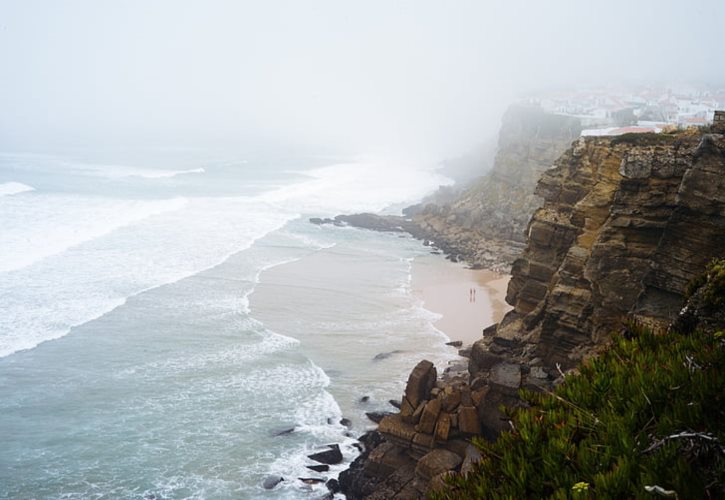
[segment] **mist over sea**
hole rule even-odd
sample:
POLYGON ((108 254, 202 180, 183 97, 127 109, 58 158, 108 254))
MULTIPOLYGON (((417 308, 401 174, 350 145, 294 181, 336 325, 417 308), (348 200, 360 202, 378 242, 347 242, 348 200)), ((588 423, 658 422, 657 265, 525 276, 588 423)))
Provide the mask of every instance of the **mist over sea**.
POLYGON ((386 400, 400 397, 407 372, 422 355, 441 362, 452 355, 440 347, 447 339, 431 325, 436 317, 425 310, 410 289, 411 259, 427 251, 418 241, 396 235, 309 224, 308 217, 360 211, 378 211, 416 200, 448 180, 431 168, 369 159, 327 160, 314 157, 170 160, 104 163, 59 156, 2 154, 0 162, 0 498, 297 498, 322 492, 296 481, 297 477, 334 477, 345 464, 321 475, 308 470, 306 455, 330 443, 340 443, 347 462, 355 456, 354 440, 368 425, 364 412, 391 409, 386 400), (263 478, 277 473, 287 479, 272 492, 262 489, 263 478), (352 420, 352 430, 339 423, 342 416, 352 420))

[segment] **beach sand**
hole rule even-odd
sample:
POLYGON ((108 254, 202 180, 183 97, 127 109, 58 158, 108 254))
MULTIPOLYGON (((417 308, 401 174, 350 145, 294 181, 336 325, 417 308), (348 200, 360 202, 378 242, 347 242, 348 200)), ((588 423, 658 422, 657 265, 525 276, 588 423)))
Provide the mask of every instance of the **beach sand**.
POLYGON ((512 308, 505 302, 506 290, 510 276, 487 270, 474 270, 466 268, 463 264, 451 262, 438 255, 427 255, 415 259, 413 263, 412 276, 412 291, 423 300, 425 308, 442 316, 434 325, 453 341, 460 340, 465 345, 469 345, 482 337, 482 329, 500 321, 505 313, 512 308), (475 290, 475 302, 471 296, 471 290, 475 290))

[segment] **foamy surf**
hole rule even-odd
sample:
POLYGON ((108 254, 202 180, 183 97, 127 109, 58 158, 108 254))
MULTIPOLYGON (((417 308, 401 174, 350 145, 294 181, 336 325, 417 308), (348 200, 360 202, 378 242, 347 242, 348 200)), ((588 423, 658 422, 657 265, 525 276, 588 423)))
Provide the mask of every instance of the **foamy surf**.
POLYGON ((382 408, 402 391, 400 383, 419 354, 438 361, 441 338, 409 297, 407 258, 414 241, 343 228, 314 226, 306 217, 358 210, 374 210, 438 186, 440 178, 431 174, 415 185, 393 175, 391 189, 379 189, 386 168, 374 165, 358 176, 352 163, 338 168, 322 169, 284 186, 266 173, 258 184, 269 191, 245 196, 227 194, 235 172, 221 167, 193 173, 180 184, 193 186, 183 205, 132 221, 95 236, 84 229, 115 221, 124 204, 166 203, 175 182, 128 182, 126 174, 150 173, 118 168, 111 176, 80 169, 82 193, 90 193, 93 181, 105 186, 104 195, 70 194, 73 179, 65 179, 59 192, 0 198, 0 210, 11 215, 16 254, 34 251, 26 237, 58 227, 77 237, 76 243, 18 269, 3 272, 0 286, 7 314, 0 316, 0 335, 12 331, 1 353, 36 346, 53 337, 61 339, 20 355, 0 359, 0 426, 44 429, 37 435, 22 428, 8 435, 3 446, 15 465, 0 474, 0 496, 25 497, 30 490, 50 497, 127 496, 206 498, 315 498, 325 492, 323 484, 307 485, 298 477, 334 478, 358 453, 353 441, 368 425, 363 412, 382 408), (329 254, 345 260, 349 247, 363 253, 349 256, 362 281, 353 281, 339 269, 329 269, 339 282, 316 283, 317 271, 290 284, 309 301, 302 307, 281 294, 271 297, 272 316, 285 316, 280 330, 258 317, 253 298, 265 275, 315 255, 329 254), (314 463, 307 456, 333 443, 340 445, 344 461, 320 476, 306 467, 314 463), (30 388, 2 386, 9 369, 26 373, 30 388), (71 430, 63 447, 47 445, 58 426, 71 430), (264 478, 275 473, 287 478, 271 492, 262 488, 264 478), (37 396, 49 410, 43 414, 24 414, 37 396), (380 351, 396 353, 382 361, 374 360, 380 351), (292 427, 292 434, 276 437, 275 430, 292 427), (354 421, 352 430, 339 423, 343 416, 354 421), (368 407, 358 402, 363 394, 370 396, 368 407), (361 190, 375 191, 367 201, 361 190), (19 442, 13 435, 32 436, 19 442))
POLYGON ((52 195, 44 195, 44 197, 36 197, 21 206, 8 201, 0 205, 0 209, 5 215, 0 223, 0 273, 22 269, 46 258, 63 252, 68 249, 111 233, 116 230, 162 213, 179 210, 187 204, 187 199, 181 198, 153 201, 126 201, 100 200, 92 198, 74 198, 52 195))
POLYGON ((34 191, 34 188, 25 184, 18 182, 7 182, 5 183, 0 183, 0 197, 13 195, 31 191, 34 191))

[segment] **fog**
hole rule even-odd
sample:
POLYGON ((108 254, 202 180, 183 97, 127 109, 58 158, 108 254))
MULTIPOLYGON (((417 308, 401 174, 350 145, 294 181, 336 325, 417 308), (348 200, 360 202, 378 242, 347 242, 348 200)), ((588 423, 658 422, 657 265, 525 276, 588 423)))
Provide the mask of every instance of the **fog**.
POLYGON ((496 132, 503 109, 521 93, 541 88, 618 83, 725 82, 725 1, 712 1, 501 2, 481 1, 288 1, 65 1, 1 0, 0 5, 0 149, 31 152, 68 148, 154 148, 243 149, 258 145, 300 147, 353 154, 376 153, 439 157, 461 153, 496 132))

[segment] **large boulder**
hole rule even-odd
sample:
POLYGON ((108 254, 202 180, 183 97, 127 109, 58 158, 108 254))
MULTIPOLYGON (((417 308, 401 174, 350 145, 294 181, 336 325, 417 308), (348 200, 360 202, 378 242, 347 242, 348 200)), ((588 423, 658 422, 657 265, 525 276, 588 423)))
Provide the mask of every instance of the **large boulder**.
POLYGON ((309 455, 307 457, 313 460, 324 464, 333 465, 338 464, 342 462, 343 458, 339 445, 335 444, 327 446, 331 449, 309 455))
POLYGON ((434 449, 426 454, 419 460, 415 470, 416 476, 429 482, 434 476, 447 471, 454 470, 461 464, 462 460, 457 454, 445 449, 434 449))
POLYGON ((421 415, 419 423, 416 426, 416 430, 423 433, 432 434, 433 433, 438 416, 441 410, 441 402, 438 398, 428 402, 425 407, 421 415))
POLYGON ((405 396, 413 410, 415 409, 421 401, 429 399, 431 389, 434 387, 437 377, 437 372, 433 363, 427 360, 423 360, 418 363, 409 376, 405 392, 405 396))

